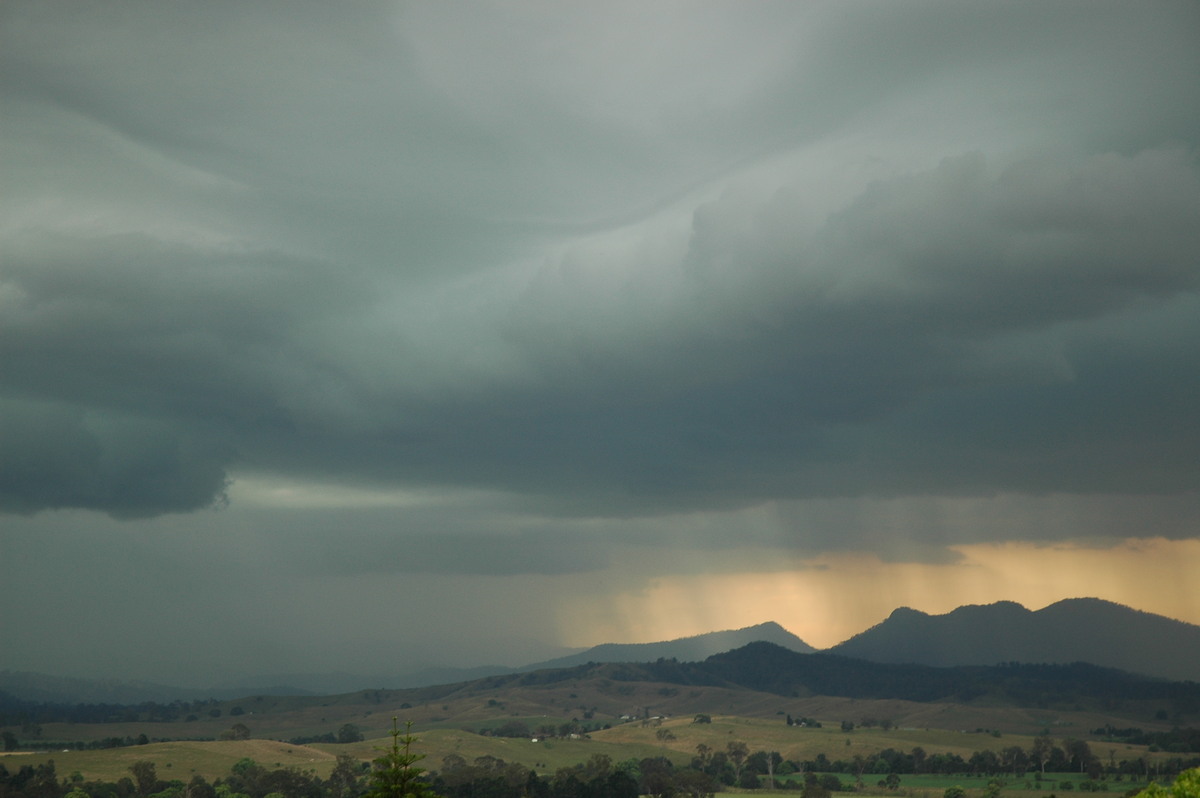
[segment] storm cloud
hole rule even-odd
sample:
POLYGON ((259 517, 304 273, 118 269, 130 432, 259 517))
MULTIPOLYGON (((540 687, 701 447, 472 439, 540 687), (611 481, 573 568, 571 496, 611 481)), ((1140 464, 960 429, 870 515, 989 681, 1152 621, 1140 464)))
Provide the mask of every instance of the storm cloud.
POLYGON ((55 519, 97 513, 140 525, 183 514, 196 536, 208 522, 290 542, 280 562, 300 572, 492 575, 598 573, 641 551, 644 578, 678 551, 772 550, 792 563, 819 552, 869 550, 886 559, 953 562, 958 542, 1194 537, 1200 444, 1200 11, 1193 3, 683 3, 579 5, 238 3, 89 5, 15 1, 0 11, 0 93, 5 188, 0 207, 0 510, 32 535, 54 537, 55 519), (1013 504, 1023 523, 999 522, 1013 504))

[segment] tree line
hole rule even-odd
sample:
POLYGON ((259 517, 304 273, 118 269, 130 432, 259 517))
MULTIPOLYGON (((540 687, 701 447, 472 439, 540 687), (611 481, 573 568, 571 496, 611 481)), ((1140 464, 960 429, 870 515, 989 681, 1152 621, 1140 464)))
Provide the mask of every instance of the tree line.
MULTIPOLYGON (((0 691, 0 726, 20 726, 49 723, 111 723, 197 721, 201 716, 220 717, 223 711, 218 700, 213 698, 190 701, 179 700, 166 703, 147 701, 135 704, 87 703, 61 703, 32 701, 18 698, 4 691, 0 691)), ((242 715, 244 710, 240 705, 229 709, 229 715, 242 715)))

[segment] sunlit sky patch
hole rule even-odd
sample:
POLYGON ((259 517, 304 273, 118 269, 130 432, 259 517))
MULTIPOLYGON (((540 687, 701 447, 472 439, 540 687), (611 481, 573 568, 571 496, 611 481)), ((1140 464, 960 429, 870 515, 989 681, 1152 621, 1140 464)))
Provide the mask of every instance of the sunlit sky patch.
POLYGON ((1189 590, 1148 590, 1149 585, 1188 585, 1200 566, 1200 540, 1130 539, 1102 548, 1073 544, 991 543, 952 547, 962 558, 954 563, 892 563, 864 554, 833 554, 816 557, 797 570, 768 570, 658 578, 634 590, 601 600, 592 594, 567 599, 561 613, 562 637, 581 647, 609 640, 649 642, 714 630, 740 628, 772 619, 817 648, 830 647, 884 620, 896 607, 909 607, 933 615, 947 613, 962 605, 993 603, 1002 595, 1035 611, 1062 599, 1083 596, 1097 597, 1191 623, 1200 623, 1200 596, 1189 590))

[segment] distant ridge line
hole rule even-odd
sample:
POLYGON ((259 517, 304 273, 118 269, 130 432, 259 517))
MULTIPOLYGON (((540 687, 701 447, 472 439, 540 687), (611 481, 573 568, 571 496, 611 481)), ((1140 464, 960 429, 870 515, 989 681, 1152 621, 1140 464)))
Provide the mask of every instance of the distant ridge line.
POLYGON ((1179 681, 1200 681, 1200 627, 1098 598, 1072 598, 1059 601, 1034 612, 1015 602, 1003 601, 981 605, 965 605, 938 616, 905 607, 896 608, 888 618, 826 651, 830 653, 881 663, 909 663, 935 666, 990 665, 1007 662, 1066 664, 1080 662, 1179 681))
POLYGON ((204 698, 230 698, 257 695, 336 695, 368 689, 409 689, 459 684, 477 680, 607 663, 701 662, 760 642, 790 654, 817 654, 883 664, 910 664, 934 667, 991 666, 1010 663, 1051 664, 1088 663, 1095 666, 1180 682, 1200 682, 1200 626, 1096 598, 1072 598, 1032 611, 1013 601, 963 606, 939 616, 899 606, 885 620, 838 644, 820 652, 775 622, 696 635, 654 643, 607 643, 552 659, 521 666, 433 667, 405 674, 373 675, 344 673, 259 676, 204 688, 184 688, 134 681, 86 679, 0 670, 0 691, 27 701, 54 703, 111 703, 130 704, 204 698))

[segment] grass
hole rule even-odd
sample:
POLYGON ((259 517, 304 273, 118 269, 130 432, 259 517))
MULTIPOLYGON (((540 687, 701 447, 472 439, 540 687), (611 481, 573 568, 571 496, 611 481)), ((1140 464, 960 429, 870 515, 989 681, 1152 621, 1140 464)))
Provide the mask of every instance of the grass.
POLYGON ((129 766, 143 760, 155 762, 159 778, 166 780, 179 779, 186 782, 196 773, 210 780, 228 775, 233 764, 245 757, 249 757, 270 768, 293 767, 303 770, 313 770, 325 777, 332 769, 336 755, 319 749, 266 740, 204 742, 192 741, 169 742, 109 749, 78 751, 52 751, 0 756, 0 763, 10 770, 52 760, 59 778, 78 772, 87 780, 115 781, 130 775, 129 766))
MULTIPOLYGON (((444 757, 454 753, 469 761, 485 756, 495 757, 546 773, 584 762, 597 753, 609 756, 614 762, 664 755, 681 766, 690 762, 701 744, 722 752, 730 741, 744 741, 751 751, 776 750, 788 761, 812 760, 822 752, 831 760, 850 759, 857 755, 869 758, 887 748, 906 752, 920 745, 928 754, 954 753, 968 759, 975 751, 1018 745, 1028 750, 1032 743, 1031 735, 1013 734, 994 735, 941 729, 858 729, 844 733, 836 721, 824 722, 822 728, 788 726, 780 718, 713 715, 711 723, 693 723, 691 716, 620 724, 578 740, 487 737, 450 726, 415 727, 417 753, 425 754, 424 768, 438 770, 444 757)), ((359 743, 298 745, 263 739, 240 741, 177 741, 90 751, 48 751, 2 756, 0 762, 10 770, 52 759, 61 778, 78 771, 84 778, 114 781, 129 775, 129 766, 140 759, 155 762, 160 778, 188 780, 196 773, 210 780, 227 775, 232 765, 246 756, 271 769, 285 767, 310 770, 326 778, 340 752, 368 761, 378 756, 389 738, 379 735, 359 743)), ((926 775, 901 777, 901 792, 929 791, 936 798, 949 786, 983 789, 987 780, 926 775)), ((1087 778, 1081 774, 1056 774, 1045 779, 1043 789, 1028 790, 1030 797, 1056 792, 1062 798, 1061 781, 1077 784, 1087 778)), ((1111 752, 1119 759, 1147 755, 1143 747, 1092 743, 1095 754, 1105 758, 1111 752)), ((533 727, 549 720, 545 716, 522 715, 515 718, 533 727)), ((1023 789, 1026 782, 1036 785, 1033 774, 1012 782, 1007 790, 1023 789)), ((863 781, 873 793, 880 774, 866 774, 863 781)), ((1129 782, 1108 783, 1114 793, 1122 793, 1133 785, 1129 782)), ((838 775, 845 784, 852 780, 845 774, 838 775)), ((474 730, 485 724, 477 722, 468 725, 474 730)), ((894 791, 880 790, 878 794, 897 795, 894 791)), ((240 716, 252 724, 253 715, 240 716)), ((390 713, 375 713, 381 719, 390 713)))
MULTIPOLYGON (((909 774, 901 775, 898 790, 893 791, 878 787, 878 782, 886 776, 880 774, 864 774, 863 780, 866 791, 881 795, 899 795, 925 792, 940 797, 948 787, 961 786, 970 793, 984 791, 992 779, 986 776, 972 777, 963 775, 921 774, 917 775, 909 774)), ((1094 794, 1080 789, 1080 785, 1089 780, 1086 774, 1072 773, 1047 773, 1039 783, 1034 773, 1028 773, 1018 778, 1000 776, 998 780, 1004 783, 1004 792, 1018 792, 1031 798, 1044 794, 1088 796, 1094 794), (1069 781, 1073 787, 1064 790, 1062 784, 1069 781)), ((1103 791, 1113 795, 1122 795, 1130 789, 1144 787, 1146 782, 1116 781, 1111 780, 1099 782, 1103 791)), ((834 774, 848 787, 854 785, 854 776, 850 774, 834 774)), ((803 779, 799 774, 792 774, 789 778, 803 779)), ((786 789, 782 794, 795 794, 786 789)))
POLYGON ((951 753, 968 758, 976 751, 1018 745, 1027 749, 1032 745, 1033 735, 1007 734, 995 739, 992 735, 941 729, 902 728, 885 731, 881 728, 859 729, 846 733, 835 723, 823 723, 821 728, 788 726, 777 719, 713 716, 711 724, 695 724, 684 718, 666 720, 661 725, 644 727, 639 724, 627 724, 594 734, 594 738, 646 743, 659 745, 690 756, 695 754, 697 745, 703 743, 715 750, 724 750, 729 741, 744 740, 752 750, 777 750, 785 760, 801 761, 814 759, 822 752, 831 760, 849 759, 856 755, 871 757, 888 748, 907 752, 919 746, 928 754, 951 753), (676 739, 662 742, 656 740, 659 729, 667 729, 676 739))
MULTIPOLYGON (((439 769, 443 757, 456 753, 469 761, 488 755, 547 773, 603 753, 616 761, 664 755, 681 765, 691 761, 700 743, 721 752, 731 740, 744 741, 751 751, 777 751, 788 761, 812 760, 822 752, 831 760, 871 757, 887 748, 907 752, 920 745, 928 754, 951 753, 967 759, 976 751, 1017 745, 1029 750, 1034 735, 1047 727, 1055 737, 1090 738, 1093 752, 1102 759, 1167 758, 1167 753, 1148 754, 1145 747, 1095 741, 1086 730, 1106 725, 1155 727, 1141 717, 1150 711, 1144 708, 1126 717, 1033 710, 823 697, 793 698, 713 687, 680 687, 592 680, 495 690, 467 687, 436 695, 411 691, 363 691, 340 696, 306 697, 250 697, 205 707, 194 721, 99 724, 43 724, 43 740, 85 741, 145 734, 151 739, 176 739, 142 746, 90 751, 44 751, 0 758, 7 769, 53 759, 62 778, 78 771, 84 778, 111 781, 127 776, 129 764, 143 759, 155 762, 160 778, 186 780, 198 773, 210 779, 226 775, 234 762, 248 756, 268 768, 293 767, 326 776, 341 751, 365 761, 378 757, 393 716, 414 721, 418 752, 426 754, 426 768, 439 769), (589 714, 612 728, 593 732, 588 740, 541 740, 479 736, 476 731, 518 719, 531 729, 585 718, 589 714), (370 740, 350 745, 318 744, 303 746, 274 741, 333 733, 344 723, 353 723, 370 740), (215 738, 235 723, 247 725, 256 740, 220 742, 188 742, 180 738, 215 738), (878 726, 841 732, 842 719, 858 723, 865 717, 892 719, 898 726, 885 731, 878 726), (822 728, 786 726, 785 715, 820 718, 822 728), (619 715, 648 713, 662 720, 622 723, 619 715), (692 717, 701 712, 711 715, 712 723, 695 724, 692 717), (1003 729, 995 736, 975 729, 1003 729), (210 717, 208 709, 221 709, 220 717, 210 717)), ((944 788, 963 781, 921 783, 902 776, 901 790, 931 790, 940 798, 944 788)), ((20 726, 8 728, 23 742, 20 726)), ((874 791, 879 775, 867 783, 874 791)))

